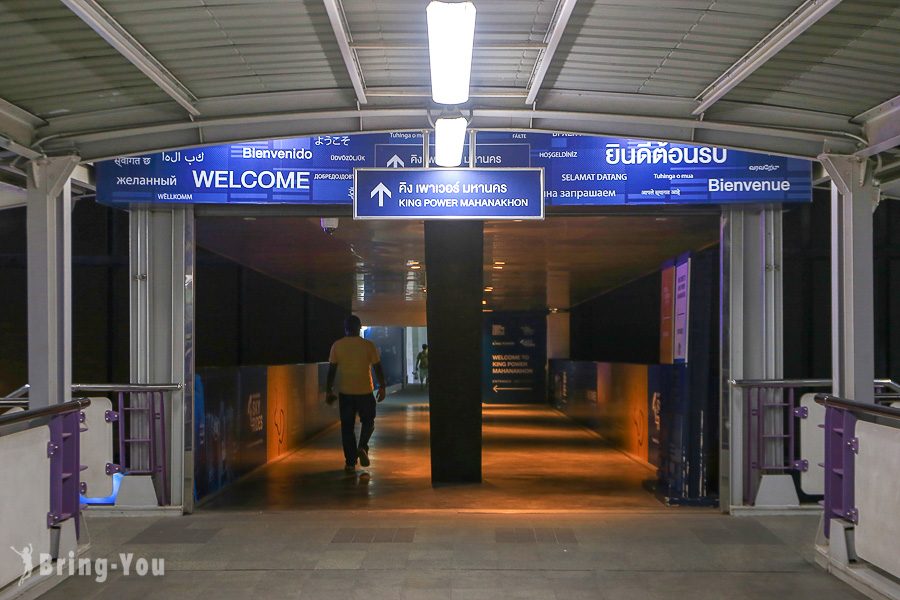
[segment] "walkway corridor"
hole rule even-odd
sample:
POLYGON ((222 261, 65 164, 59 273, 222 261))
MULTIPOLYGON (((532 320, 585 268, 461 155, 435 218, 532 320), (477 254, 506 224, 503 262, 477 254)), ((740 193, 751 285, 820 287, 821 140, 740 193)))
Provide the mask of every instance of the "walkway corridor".
POLYGON ((483 484, 432 488, 430 474, 427 397, 416 389, 390 396, 379 408, 371 450, 372 466, 353 477, 344 474, 339 429, 329 429, 307 446, 255 474, 205 505, 204 509, 443 509, 486 511, 621 508, 659 508, 660 504, 641 484, 654 476, 655 472, 602 443, 598 436, 546 406, 488 405, 484 407, 483 484))

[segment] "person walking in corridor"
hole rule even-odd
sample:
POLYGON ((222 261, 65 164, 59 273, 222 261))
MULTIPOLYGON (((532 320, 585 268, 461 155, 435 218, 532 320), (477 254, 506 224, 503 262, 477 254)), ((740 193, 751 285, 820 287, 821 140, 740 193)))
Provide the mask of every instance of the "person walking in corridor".
POLYGON ((426 389, 428 384, 429 372, 429 352, 427 344, 422 344, 422 351, 417 355, 416 362, 416 368, 422 389, 426 389))
POLYGON ((368 443, 373 433, 376 413, 376 399, 373 395, 374 389, 372 374, 373 368, 378 381, 377 402, 383 402, 386 394, 386 384, 378 350, 372 342, 361 337, 361 320, 352 314, 345 321, 345 337, 335 342, 330 352, 326 391, 326 400, 330 405, 339 400, 342 440, 346 472, 355 472, 357 461, 364 467, 370 466, 368 443), (357 413, 361 424, 360 438, 357 443, 355 427, 357 413), (337 379, 337 394, 335 394, 335 383, 337 379))

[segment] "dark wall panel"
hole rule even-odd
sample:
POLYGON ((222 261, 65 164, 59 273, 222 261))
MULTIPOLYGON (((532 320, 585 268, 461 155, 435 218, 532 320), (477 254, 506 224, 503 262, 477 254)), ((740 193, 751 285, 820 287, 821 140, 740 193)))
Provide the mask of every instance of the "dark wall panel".
MULTIPOLYGON (((72 293, 73 328, 73 381, 83 383, 128 381, 129 322, 128 317, 128 218, 126 213, 101 206, 89 201, 83 200, 76 203, 72 215, 73 243, 72 293)), ((0 344, 0 395, 10 391, 27 382, 27 292, 26 269, 26 212, 24 208, 0 211, 0 344)))
POLYGON ((103 383, 109 381, 111 359, 109 343, 111 331, 116 328, 116 323, 111 322, 108 307, 110 280, 110 268, 103 266, 83 266, 73 273, 72 313, 78 317, 73 319, 72 330, 73 347, 77 349, 77 353, 73 355, 73 381, 80 383, 103 383))
POLYGON ((343 322, 350 313, 348 298, 347 306, 342 306, 308 294, 307 298, 306 329, 307 333, 306 344, 306 362, 327 362, 331 346, 335 341, 344 335, 343 322))
POLYGON ((343 323, 350 310, 286 284, 201 248, 197 254, 195 323, 196 333, 196 368, 309 363, 327 361, 331 345, 343 335, 343 323))
POLYGON ((271 365, 301 363, 305 361, 305 312, 307 295, 299 290, 252 270, 242 269, 241 310, 241 363, 245 365, 271 365))
MULTIPOLYGON (((816 189, 813 204, 792 207, 786 212, 784 220, 784 300, 785 376, 789 378, 831 377, 831 347, 830 192, 816 189)), ((897 263, 900 259, 900 202, 883 201, 874 214, 874 272, 875 372, 878 377, 900 378, 900 298, 897 263)))
POLYGON ((573 360, 654 364, 659 362, 659 342, 661 277, 659 272, 655 272, 574 307, 571 311, 571 339, 573 360))
POLYGON ((0 269, 0 396, 4 396, 27 382, 27 327, 26 272, 24 266, 12 266, 2 265, 0 269))
POLYGON ((25 224, 26 212, 24 208, 0 210, 0 397, 27 383, 27 276, 25 260, 25 224))
POLYGON ((240 356, 241 326, 240 301, 241 285, 241 270, 240 266, 203 249, 198 249, 195 275, 195 302, 196 368, 237 366, 241 364, 240 356))

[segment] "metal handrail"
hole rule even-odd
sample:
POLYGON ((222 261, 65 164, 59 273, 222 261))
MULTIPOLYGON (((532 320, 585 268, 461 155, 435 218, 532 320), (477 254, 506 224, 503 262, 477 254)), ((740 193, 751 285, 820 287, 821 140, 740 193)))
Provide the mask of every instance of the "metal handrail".
MULTIPOLYGON (((794 380, 776 379, 765 380, 761 379, 738 380, 732 379, 727 382, 732 386, 738 388, 750 388, 761 387, 773 389, 802 388, 821 388, 833 386, 833 379, 798 379, 794 380)), ((883 401, 900 399, 900 384, 889 379, 877 379, 873 381, 874 387, 890 390, 886 393, 875 393, 875 399, 883 401)))
POLYGON ((855 413, 878 417, 882 417, 895 420, 900 421, 900 408, 897 408, 876 404, 863 403, 851 400, 844 399, 828 394, 816 394, 815 401, 819 404, 828 407, 843 409, 855 413))
POLYGON ((71 413, 82 410, 91 404, 91 400, 87 398, 78 398, 66 403, 53 405, 24 411, 7 415, 0 415, 0 427, 27 422, 39 418, 71 413))
POLYGON ((27 408, 29 405, 29 401, 26 399, 0 399, 0 409, 5 408, 18 408, 16 407, 27 408))
POLYGON ((28 393, 30 389, 30 384, 25 384, 4 398, 6 400, 20 399, 25 397, 28 393))
MULTIPOLYGON (((126 393, 137 392, 155 392, 178 391, 184 388, 182 384, 169 383, 171 384, 72 384, 71 389, 73 393, 85 392, 98 393, 115 393, 122 392, 126 393)), ((5 404, 6 401, 25 400, 30 389, 30 385, 26 384, 5 397, 0 398, 0 406, 24 406, 21 404, 5 404)))
POLYGON ((120 392, 127 393, 154 392, 179 391, 184 387, 180 384, 173 384, 72 384, 72 392, 112 393, 116 393, 120 392))
POLYGON ((728 384, 739 388, 756 387, 781 388, 816 387, 827 387, 833 385, 833 381, 829 379, 798 379, 794 380, 776 379, 765 380, 749 379, 736 380, 731 379, 728 384))
MULTIPOLYGON (((874 382, 877 387, 883 387, 889 389, 892 393, 896 394, 900 394, 900 383, 895 382, 889 379, 876 379, 874 382)), ((887 396, 887 394, 884 395, 887 396)))

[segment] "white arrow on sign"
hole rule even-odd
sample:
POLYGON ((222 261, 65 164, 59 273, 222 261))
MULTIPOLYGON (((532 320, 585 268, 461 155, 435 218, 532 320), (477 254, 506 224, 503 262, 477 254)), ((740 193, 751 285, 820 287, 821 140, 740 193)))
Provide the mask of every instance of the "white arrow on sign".
POLYGON ((497 393, 501 391, 531 391, 532 388, 520 387, 506 387, 508 388, 501 387, 497 386, 499 385, 494 385, 493 388, 494 393, 497 393))
POLYGON ((370 197, 374 197, 377 193, 379 202, 379 207, 384 207, 384 198, 385 194, 388 198, 392 198, 392 194, 388 188, 381 181, 373 190, 370 195, 370 197))
POLYGON ((405 163, 399 156, 395 154, 389 159, 387 163, 387 167, 392 168, 400 168, 405 167, 405 163))

